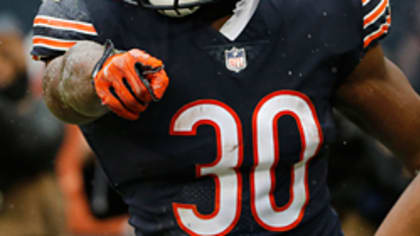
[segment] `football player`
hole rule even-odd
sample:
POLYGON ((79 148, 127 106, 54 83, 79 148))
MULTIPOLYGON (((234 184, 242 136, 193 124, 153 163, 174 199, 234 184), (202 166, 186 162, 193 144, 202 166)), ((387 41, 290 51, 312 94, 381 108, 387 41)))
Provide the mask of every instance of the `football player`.
POLYGON ((34 21, 33 57, 48 62, 44 82, 45 101, 55 115, 65 121, 78 124, 95 152, 111 183, 129 206, 130 221, 139 235, 342 235, 337 216, 330 205, 326 178, 328 145, 334 140, 335 127, 332 118, 332 108, 336 107, 398 154, 411 170, 420 168, 420 139, 416 133, 420 128, 420 100, 398 68, 384 56, 378 41, 388 34, 391 22, 390 0, 322 0, 318 1, 238 0, 44 0, 34 21))

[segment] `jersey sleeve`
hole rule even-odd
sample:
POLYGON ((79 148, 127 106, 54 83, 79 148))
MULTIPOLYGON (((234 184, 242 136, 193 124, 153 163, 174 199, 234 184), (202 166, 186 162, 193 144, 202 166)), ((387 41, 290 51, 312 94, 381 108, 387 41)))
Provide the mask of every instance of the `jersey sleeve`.
POLYGON ((363 41, 363 47, 365 53, 368 49, 376 45, 383 38, 388 35, 391 25, 391 13, 390 0, 362 0, 363 25, 363 31, 362 35, 363 41))
POLYGON ((87 40, 100 42, 98 35, 90 19, 86 6, 82 0, 63 0, 59 1, 53 0, 44 0, 41 5, 35 18, 33 24, 33 36, 32 40, 33 44, 31 54, 35 60, 49 60, 54 58, 63 54, 80 40, 87 40))

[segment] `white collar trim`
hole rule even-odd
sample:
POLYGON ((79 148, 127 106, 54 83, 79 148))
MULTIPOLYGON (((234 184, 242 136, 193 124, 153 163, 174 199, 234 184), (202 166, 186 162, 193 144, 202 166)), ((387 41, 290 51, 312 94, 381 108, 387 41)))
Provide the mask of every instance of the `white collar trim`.
POLYGON ((258 4, 260 0, 241 0, 236 4, 236 8, 234 9, 233 14, 225 24, 220 28, 219 32, 231 41, 235 41, 243 31, 248 24, 255 12, 257 8, 258 4))

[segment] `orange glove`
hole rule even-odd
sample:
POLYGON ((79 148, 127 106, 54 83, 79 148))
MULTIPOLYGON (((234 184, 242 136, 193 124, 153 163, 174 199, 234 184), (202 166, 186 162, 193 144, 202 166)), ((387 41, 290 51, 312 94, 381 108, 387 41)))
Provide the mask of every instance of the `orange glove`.
POLYGON ((161 99, 169 83, 169 78, 164 70, 162 61, 151 56, 145 52, 138 49, 133 49, 127 52, 116 53, 111 42, 107 42, 105 52, 103 57, 98 64, 93 73, 94 85, 97 93, 103 104, 119 116, 130 120, 134 120, 138 119, 140 113, 143 112, 151 101, 157 101, 161 99))

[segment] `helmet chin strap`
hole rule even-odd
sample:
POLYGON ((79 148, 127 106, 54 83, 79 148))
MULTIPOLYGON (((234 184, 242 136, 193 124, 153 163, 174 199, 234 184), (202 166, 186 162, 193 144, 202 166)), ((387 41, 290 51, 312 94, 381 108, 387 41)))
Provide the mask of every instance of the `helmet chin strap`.
POLYGON ((179 8, 179 0, 174 0, 174 9, 178 15, 182 15, 180 11, 178 10, 179 8))

